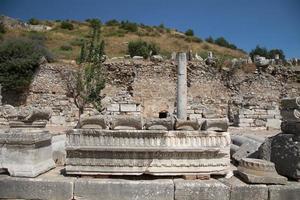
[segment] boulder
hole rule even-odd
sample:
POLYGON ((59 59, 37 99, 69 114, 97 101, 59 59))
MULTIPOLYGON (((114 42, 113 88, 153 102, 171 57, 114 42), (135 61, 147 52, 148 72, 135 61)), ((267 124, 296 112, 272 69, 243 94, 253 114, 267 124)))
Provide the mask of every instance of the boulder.
POLYGON ((274 163, 277 171, 281 175, 286 176, 291 178, 299 180, 300 178, 300 144, 295 138, 294 134, 279 134, 272 137, 266 139, 259 149, 258 154, 259 158, 270 161, 274 163))
POLYGON ((151 56, 151 61, 156 62, 162 62, 163 61, 163 57, 160 55, 155 55, 151 56))

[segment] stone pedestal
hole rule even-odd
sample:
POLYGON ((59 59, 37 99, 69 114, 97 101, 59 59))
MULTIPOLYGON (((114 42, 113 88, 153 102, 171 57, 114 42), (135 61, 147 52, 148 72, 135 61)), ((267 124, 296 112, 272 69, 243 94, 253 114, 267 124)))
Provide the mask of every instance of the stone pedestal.
POLYGON ((41 130, 27 129, 11 129, 9 130, 1 130, 0 135, 0 162, 3 168, 7 170, 11 176, 30 177, 35 177, 55 167, 52 157, 51 136, 48 131, 41 130))
POLYGON ((99 130, 75 129, 67 133, 67 143, 66 147, 67 153, 66 170, 66 174, 96 175, 139 175, 143 174, 160 175, 185 175, 218 174, 225 174, 230 172, 230 136, 228 132, 186 131, 170 131, 148 130, 99 130))

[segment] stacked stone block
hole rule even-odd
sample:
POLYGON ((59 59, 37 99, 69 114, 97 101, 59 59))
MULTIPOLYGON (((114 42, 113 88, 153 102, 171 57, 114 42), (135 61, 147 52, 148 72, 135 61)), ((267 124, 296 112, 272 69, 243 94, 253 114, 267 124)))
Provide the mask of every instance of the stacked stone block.
POLYGON ((121 102, 119 103, 113 103, 109 105, 106 109, 106 110, 105 114, 110 115, 135 115, 133 116, 141 115, 141 105, 139 103, 129 102, 121 102))
POLYGON ((267 108, 261 108, 257 106, 252 106, 254 107, 244 108, 240 109, 238 115, 236 116, 235 123, 240 127, 264 127, 276 129, 280 129, 281 120, 280 111, 279 109, 275 107, 267 108))

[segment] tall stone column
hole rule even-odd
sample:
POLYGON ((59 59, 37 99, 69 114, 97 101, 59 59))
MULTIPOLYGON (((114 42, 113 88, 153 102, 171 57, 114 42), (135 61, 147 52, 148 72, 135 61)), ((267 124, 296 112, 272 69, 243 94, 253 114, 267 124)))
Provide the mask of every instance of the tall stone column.
POLYGON ((178 54, 178 60, 177 79, 177 118, 179 119, 186 120, 187 118, 187 62, 186 53, 182 53, 182 52, 178 54))

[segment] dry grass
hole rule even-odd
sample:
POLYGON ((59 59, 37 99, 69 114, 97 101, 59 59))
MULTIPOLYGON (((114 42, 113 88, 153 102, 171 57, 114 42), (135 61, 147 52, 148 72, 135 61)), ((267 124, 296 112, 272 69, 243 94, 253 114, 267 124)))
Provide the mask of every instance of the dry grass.
MULTIPOLYGON (((141 39, 146 41, 156 43, 161 49, 162 54, 169 56, 174 51, 185 51, 192 50, 193 52, 203 56, 207 55, 207 51, 213 51, 214 54, 229 57, 245 57, 244 53, 239 51, 226 48, 211 44, 204 41, 200 43, 191 41, 186 41, 186 37, 184 34, 173 31, 168 31, 164 29, 152 28, 139 28, 137 33, 128 33, 116 26, 113 27, 103 26, 102 31, 103 38, 106 44, 105 51, 109 57, 120 56, 127 54, 127 45, 129 41, 141 39)), ((76 59, 79 54, 80 46, 75 44, 75 41, 82 39, 88 39, 90 33, 90 29, 87 23, 74 23, 74 30, 66 30, 59 27, 60 22, 52 22, 54 28, 52 30, 43 33, 46 37, 45 45, 54 53, 57 58, 64 59, 76 59), (63 51, 59 48, 64 44, 72 45, 72 51, 63 51)), ((10 30, 5 36, 5 38, 10 37, 26 36, 29 31, 23 30, 10 30)))

